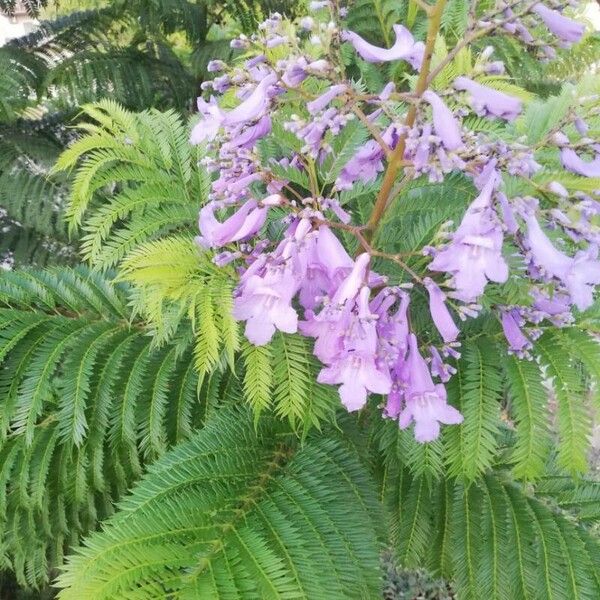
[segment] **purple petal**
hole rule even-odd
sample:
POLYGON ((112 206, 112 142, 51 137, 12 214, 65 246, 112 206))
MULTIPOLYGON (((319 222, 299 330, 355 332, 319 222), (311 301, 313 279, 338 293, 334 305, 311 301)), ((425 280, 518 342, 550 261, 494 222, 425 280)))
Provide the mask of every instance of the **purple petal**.
POLYGON ((476 112, 483 116, 491 115, 508 120, 513 120, 518 116, 522 109, 521 101, 518 99, 478 83, 466 77, 461 76, 455 79, 454 84, 455 89, 469 92, 471 99, 471 104, 476 112))
POLYGON ((440 137, 446 149, 451 150, 455 150, 462 146, 462 141, 460 127, 456 119, 450 110, 437 94, 430 90, 423 94, 422 98, 431 105, 433 116, 433 125, 435 133, 440 137))
POLYGON ((561 148, 561 162, 565 168, 577 174, 588 177, 600 177, 600 156, 597 155, 593 161, 586 161, 580 158, 574 150, 570 148, 561 148))
POLYGON ((550 9, 542 3, 534 5, 533 10, 542 20, 548 29, 561 40, 568 43, 578 42, 581 38, 584 32, 585 28, 583 24, 563 16, 558 11, 550 9))
POLYGON ((369 43, 356 33, 349 31, 342 32, 342 39, 351 43, 359 55, 367 62, 378 63, 399 60, 406 60, 416 69, 420 68, 423 59, 424 47, 422 42, 415 42, 413 37, 409 30, 401 25, 397 24, 393 26, 396 37, 394 45, 388 49, 375 46, 369 43))
POLYGON ((310 114, 313 115, 319 112, 329 105, 330 102, 339 95, 346 91, 346 85, 342 84, 338 84, 333 86, 327 91, 317 98, 306 105, 310 114))
POLYGON ((425 286, 429 293, 429 305, 431 316, 441 336, 445 343, 449 343, 454 341, 458 338, 459 331, 455 324, 445 303, 446 296, 435 282, 429 278, 425 278, 424 281, 425 286))

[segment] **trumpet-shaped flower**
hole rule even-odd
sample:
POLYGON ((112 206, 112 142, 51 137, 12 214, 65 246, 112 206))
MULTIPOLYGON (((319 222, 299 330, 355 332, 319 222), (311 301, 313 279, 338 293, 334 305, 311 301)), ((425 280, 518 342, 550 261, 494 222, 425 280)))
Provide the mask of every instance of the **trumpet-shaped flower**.
POLYGON ((217 204, 211 201, 200 210, 199 227, 201 235, 196 239, 202 247, 213 248, 219 247, 230 243, 246 239, 257 233, 266 220, 267 208, 258 206, 256 200, 250 200, 245 203, 231 216, 222 223, 217 220, 214 214, 217 204))
POLYGON ((508 267, 502 255, 503 234, 501 226, 491 206, 492 197, 497 179, 497 173, 493 172, 489 177, 478 196, 469 207, 450 243, 436 254, 429 266, 429 270, 449 272, 453 277, 453 285, 456 291, 456 297, 467 302, 476 300, 483 292, 488 280, 500 283, 508 279, 508 267))
POLYGON ((213 140, 221 127, 231 127, 251 122, 263 116, 269 104, 268 89, 276 83, 278 77, 274 74, 269 74, 259 82, 252 93, 237 107, 226 113, 218 107, 213 97, 209 104, 200 98, 198 100, 198 108, 203 118, 193 128, 190 139, 192 144, 198 144, 205 140, 213 140))
POLYGON ((534 6, 533 10, 542 20, 548 29, 562 41, 568 43, 578 42, 581 38, 585 29, 583 24, 563 16, 557 11, 549 8, 543 4, 539 3, 534 6))
POLYGON ((459 331, 446 305, 446 296, 435 282, 430 278, 425 278, 424 283, 429 295, 429 306, 432 319, 445 343, 453 342, 458 338, 459 331))
POLYGON ((600 157, 598 154, 594 160, 588 161, 581 159, 574 150, 570 148, 562 148, 560 153, 563 166, 567 169, 577 174, 587 177, 600 177, 600 157))
POLYGON ((475 112, 481 116, 493 116, 509 120, 514 120, 519 114, 522 108, 521 101, 518 99, 478 83, 466 77, 462 76, 455 79, 454 84, 455 89, 468 92, 470 96, 470 102, 475 112))
POLYGON ((587 250, 578 252, 574 257, 570 257, 557 249, 542 230, 536 218, 532 213, 524 216, 527 226, 527 242, 530 249, 534 265, 545 273, 562 281, 571 298, 572 302, 581 310, 588 308, 593 302, 593 286, 600 283, 600 263, 597 259, 598 248, 592 244, 587 250))
POLYGON ((419 352, 417 340, 414 334, 409 335, 409 350, 406 365, 407 379, 404 392, 405 405, 398 418, 400 428, 405 429, 414 421, 415 439, 422 443, 433 441, 440 435, 440 423, 447 424, 459 424, 464 419, 458 410, 447 404, 447 397, 446 390, 443 384, 434 384, 427 363, 419 352))
POLYGON ((440 137, 444 146, 448 150, 455 150, 462 146, 462 141, 459 123, 450 110, 438 95, 429 90, 423 94, 422 98, 431 105, 433 116, 433 127, 436 135, 440 137))
POLYGON ((357 52, 366 62, 377 63, 399 60, 406 60, 414 69, 420 69, 422 63, 424 51, 424 44, 421 42, 415 42, 413 37, 409 30, 399 24, 393 26, 396 37, 394 45, 388 49, 375 46, 369 43, 356 33, 349 31, 342 32, 342 39, 351 43, 357 52))

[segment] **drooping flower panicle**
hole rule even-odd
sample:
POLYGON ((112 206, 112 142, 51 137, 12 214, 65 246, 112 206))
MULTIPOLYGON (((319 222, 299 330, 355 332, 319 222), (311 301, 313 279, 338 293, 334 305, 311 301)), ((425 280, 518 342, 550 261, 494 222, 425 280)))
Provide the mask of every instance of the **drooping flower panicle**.
MULTIPOLYGON (((505 177, 527 181, 542 168, 535 150, 520 138, 507 141, 469 127, 473 114, 497 120, 493 127, 521 118, 524 101, 494 88, 494 81, 505 72, 503 62, 491 60, 494 48, 483 49, 472 72, 455 78, 450 89, 400 91, 398 80, 380 83, 374 93, 366 93, 364 83, 343 78, 345 64, 339 61, 339 44, 346 41, 356 52, 355 60, 376 64, 402 60, 419 72, 423 67, 425 48, 403 25, 394 25, 395 41, 389 48, 375 46, 353 31, 340 31, 335 23, 319 20, 338 11, 332 2, 314 2, 315 15, 298 20, 297 36, 280 15, 273 15, 259 27, 259 34, 234 40, 233 46, 245 50, 243 70, 212 60, 208 70, 218 76, 202 84, 203 90, 227 94, 229 110, 223 109, 214 95, 197 101, 200 119, 192 131, 191 141, 206 150, 201 163, 213 177, 208 201, 200 210, 198 245, 213 252, 216 265, 234 264, 240 277, 233 297, 233 316, 244 324, 246 338, 255 345, 267 344, 277 331, 300 334, 313 339, 313 353, 322 365, 316 379, 322 384, 336 386, 342 405, 351 412, 365 408, 370 394, 382 396, 382 414, 402 428, 413 427, 416 440, 424 443, 437 439, 441 425, 458 425, 463 415, 448 402, 445 385, 457 371, 453 363, 460 355, 460 322, 483 311, 494 312, 510 353, 527 359, 544 323, 562 327, 573 320, 572 310, 590 307, 600 278, 599 243, 600 192, 573 193, 569 181, 557 177, 536 187, 557 201, 547 208, 533 198, 510 197, 505 177), (404 174, 391 187, 384 211, 395 202, 410 202, 411 182, 423 178, 434 184, 459 176, 465 191, 461 217, 457 227, 444 223, 431 245, 405 255, 380 249, 372 223, 358 222, 374 194, 379 197, 393 165, 404 174), (517 279, 526 279, 528 301, 521 306, 497 300, 509 278, 509 262, 517 279), (391 277, 380 275, 378 260, 398 266, 391 277), (356 239, 356 252, 350 253, 341 237, 356 239), (410 319, 422 306, 428 305, 427 318, 410 319)), ((588 178, 600 177, 600 145, 591 139, 586 116, 573 113, 570 126, 549 136, 547 152, 556 152, 566 170, 588 178)), ((535 47, 536 18, 564 45, 580 40, 584 27, 539 3, 522 16, 505 7, 497 24, 529 47, 535 47)), ((412 231, 398 230, 391 235, 411 237, 412 231)), ((386 238, 395 225, 386 222, 386 238)))

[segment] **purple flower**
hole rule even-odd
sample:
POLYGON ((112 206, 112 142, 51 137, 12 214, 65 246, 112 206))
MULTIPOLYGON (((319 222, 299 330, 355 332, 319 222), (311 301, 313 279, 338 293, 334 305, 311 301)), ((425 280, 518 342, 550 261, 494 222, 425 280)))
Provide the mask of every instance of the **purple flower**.
MULTIPOLYGON (((300 330, 305 335, 316 338, 314 353, 321 362, 328 364, 336 358, 343 348, 342 342, 350 329, 356 296, 365 283, 366 271, 370 258, 368 254, 361 254, 354 263, 351 269, 337 286, 332 295, 331 300, 327 300, 319 314, 314 314, 311 310, 306 313, 307 319, 300 323, 300 330)), ((320 275, 326 276, 323 270, 320 275)))
POLYGON ((214 213, 218 203, 210 202, 201 209, 199 219, 200 236, 196 238, 200 245, 207 248, 216 248, 229 243, 246 239, 257 233, 264 223, 266 218, 267 208, 259 207, 255 200, 249 200, 244 204, 231 216, 222 223, 215 218, 214 213))
POLYGON ((298 326, 298 315, 291 305, 293 298, 300 288, 300 283, 305 276, 307 260, 306 255, 310 248, 311 231, 312 225, 308 219, 302 219, 291 224, 277 248, 270 256, 260 255, 241 277, 234 301, 233 316, 238 320, 246 320, 245 335, 252 344, 261 345, 268 343, 277 329, 286 333, 296 333, 298 326))
MULTIPOLYGON (((338 189, 350 189, 355 181, 359 180, 365 183, 375 180, 380 172, 384 169, 383 164, 384 150, 376 140, 370 140, 357 150, 356 154, 345 164, 339 176, 336 180, 335 184, 338 189)), ((390 148, 394 148, 398 139, 397 127, 391 124, 382 135, 382 139, 390 148)))
POLYGON ((525 357, 527 355, 527 351, 532 348, 532 343, 523 333, 519 325, 520 316, 517 310, 514 309, 506 311, 502 311, 501 321, 504 334, 509 345, 509 352, 521 357, 525 357))
POLYGON ((571 297, 572 302, 581 310, 588 308, 593 302, 593 285, 600 283, 600 264, 597 260, 598 248, 592 244, 586 251, 580 251, 572 258, 556 249, 541 228, 537 220, 533 214, 525 214, 524 218, 528 227, 527 240, 535 266, 542 269, 545 274, 555 277, 563 283, 571 297))
POLYGON ((492 196, 498 176, 494 171, 483 187, 480 194, 469 207, 459 227, 453 236, 451 243, 437 253, 429 266, 430 270, 452 273, 456 297, 466 302, 474 301, 482 294, 488 280, 501 283, 508 279, 508 267, 502 255, 503 232, 491 205, 492 196))
POLYGON ((258 140, 267 135, 271 132, 272 125, 270 116, 265 113, 256 123, 245 128, 243 132, 237 136, 233 136, 229 143, 233 148, 252 148, 258 140))
POLYGON ((239 105, 230 111, 225 115, 224 124, 228 126, 232 126, 251 121, 261 116, 266 110, 269 104, 269 99, 268 90, 277 80, 276 74, 269 74, 262 79, 257 85, 253 92, 239 105))
POLYGON ((565 168, 577 174, 589 177, 600 177, 600 156, 597 155, 593 161, 586 161, 580 158, 574 150, 570 148, 561 148, 561 162, 565 168))
POLYGON ((432 91, 428 90, 423 94, 422 98, 431 105, 433 117, 433 125, 436 135, 440 137, 444 146, 448 150, 455 150, 462 146, 462 141, 459 123, 440 97, 432 91))
POLYGON ((246 320, 245 335, 251 343, 258 346, 268 343, 277 329, 287 333, 293 333, 297 331, 298 318, 296 312, 291 306, 291 301, 297 290, 298 280, 288 264, 267 267, 266 271, 262 276, 252 275, 243 281, 242 293, 234 299, 233 317, 239 320, 246 320))
POLYGON ((558 326, 563 326, 572 321, 571 306, 570 295, 556 292, 551 298, 547 293, 534 289, 532 293, 534 300, 533 309, 538 313, 537 318, 537 322, 541 322, 543 319, 547 319, 558 326))
POLYGON ((480 84, 466 77, 461 76, 455 79, 454 84, 455 89, 469 92, 471 105, 477 114, 481 116, 488 116, 490 115, 508 120, 514 120, 522 110, 521 100, 480 84))
POLYGON ((388 372, 377 365, 377 342, 376 319, 369 309, 369 299, 370 289, 366 286, 362 286, 356 301, 356 316, 352 320, 350 330, 343 335, 342 349, 338 355, 333 359, 330 365, 322 369, 317 379, 320 383, 333 384, 341 384, 339 392, 342 403, 350 411, 358 410, 365 405, 368 392, 383 394, 389 393, 391 389, 391 382, 388 372))
POLYGON ((397 24, 393 26, 396 37, 394 45, 388 49, 375 46, 369 43, 356 33, 349 31, 342 32, 342 39, 351 43, 357 52, 366 62, 377 63, 399 60, 405 60, 410 63, 414 69, 419 69, 422 63, 424 51, 424 44, 421 42, 415 42, 413 37, 409 30, 401 25, 397 24))
POLYGON ((419 352, 416 336, 412 333, 409 337, 409 351, 407 359, 407 369, 408 377, 404 391, 405 405, 398 418, 400 428, 404 429, 414 421, 415 425, 414 431, 416 440, 422 443, 434 441, 440 434, 440 423, 449 424, 458 424, 462 422, 463 418, 459 411, 447 404, 447 397, 445 388, 443 384, 434 384, 427 364, 419 352))
POLYGON ((230 127, 250 122, 262 116, 269 104, 268 89, 278 80, 275 74, 269 74, 261 81, 247 99, 235 108, 227 113, 223 112, 217 105, 213 97, 209 104, 200 98, 198 100, 198 106, 203 118, 193 129, 190 140, 192 144, 197 144, 206 139, 210 141, 215 137, 219 129, 223 126, 230 127))
POLYGON ((289 87, 294 88, 300 85, 308 75, 306 70, 307 66, 307 62, 304 57, 300 57, 297 61, 288 65, 282 78, 282 81, 289 87))
POLYGON ((327 91, 312 101, 307 103, 307 109, 312 116, 322 110, 336 97, 346 91, 346 85, 342 84, 338 84, 333 86, 327 91))
POLYGON ((500 192, 497 195, 498 202, 499 202, 502 214, 502 218, 507 231, 513 235, 518 232, 518 225, 508 199, 504 193, 500 192))
POLYGON ((455 341, 458 337, 459 331, 454 322, 446 305, 446 296, 435 282, 431 278, 427 277, 423 281, 426 288, 429 294, 429 306, 432 319, 445 344, 455 341))
POLYGON ((198 109, 203 118, 192 130, 190 138, 190 142, 195 145, 199 144, 205 140, 211 141, 215 138, 221 126, 224 119, 224 113, 217 104, 215 97, 210 97, 210 102, 206 102, 203 98, 198 97, 197 102, 198 109))
POLYGON ((308 257, 305 276, 301 283, 299 299, 303 307, 309 309, 314 309, 323 294, 333 295, 343 280, 352 269, 354 263, 338 239, 331 231, 329 227, 321 226, 312 244, 308 257))
POLYGON ((534 5, 533 10, 542 20, 548 29, 562 41, 568 43, 578 42, 581 38, 584 32, 585 28, 583 24, 563 16, 558 11, 550 9, 542 3, 534 5))
POLYGON ((431 360, 431 373, 432 375, 440 378, 442 382, 446 382, 450 380, 451 376, 456 373, 456 368, 443 362, 443 360, 437 348, 430 346, 431 360))
POLYGON ((208 72, 216 72, 223 71, 227 66, 225 62, 221 60, 212 60, 208 62, 207 69, 208 72))

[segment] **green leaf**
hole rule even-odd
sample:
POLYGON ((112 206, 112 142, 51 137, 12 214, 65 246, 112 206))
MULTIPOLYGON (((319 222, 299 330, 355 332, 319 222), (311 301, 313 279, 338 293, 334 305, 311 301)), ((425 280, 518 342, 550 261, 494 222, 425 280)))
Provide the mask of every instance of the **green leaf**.
POLYGON ((121 511, 72 556, 64 573, 59 577, 60 599, 81 598, 150 597, 157 594, 207 598, 320 598, 377 597, 379 590, 377 533, 382 525, 372 482, 352 450, 334 436, 310 438, 299 448, 289 445, 290 437, 279 434, 270 421, 259 420, 256 430, 248 411, 227 410, 218 414, 197 436, 162 457, 121 505, 121 511))

